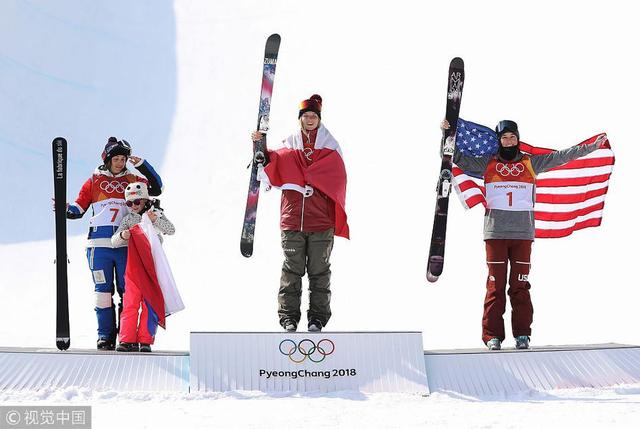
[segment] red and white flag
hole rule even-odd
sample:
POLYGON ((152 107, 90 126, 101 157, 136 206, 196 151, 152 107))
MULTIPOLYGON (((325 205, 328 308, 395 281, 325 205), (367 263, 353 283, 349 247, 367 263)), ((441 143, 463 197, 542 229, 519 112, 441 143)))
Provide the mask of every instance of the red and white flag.
MULTIPOLYGON (((534 209, 537 238, 557 238, 569 235, 575 231, 589 227, 595 227, 601 225, 605 199, 615 159, 608 140, 603 147, 587 155, 538 175, 536 181, 536 199, 534 209)), ((482 203, 486 208, 483 179, 468 175, 454 164, 453 173, 453 183, 463 205, 468 209, 482 203)), ((531 155, 537 155, 551 153, 551 149, 539 148, 520 142, 521 151, 531 155)), ((578 144, 582 145, 592 143, 601 135, 599 134, 578 144)), ((465 123, 466 128, 470 128, 469 123, 465 123)), ((459 133, 457 140, 461 138, 459 133)))
POLYGON ((304 194, 306 184, 321 191, 335 202, 335 235, 349 239, 349 230, 345 208, 347 176, 340 148, 338 143, 322 123, 318 129, 312 158, 313 162, 307 166, 301 132, 296 133, 285 140, 283 148, 269 152, 270 160, 263 171, 259 173, 258 179, 273 187, 298 191, 304 194))
POLYGON ((129 230, 131 234, 128 245, 128 256, 125 274, 125 294, 127 285, 133 283, 140 289, 143 297, 149 304, 158 317, 158 324, 165 329, 165 317, 185 308, 182 301, 161 243, 153 225, 147 214, 143 214, 141 222, 129 230))

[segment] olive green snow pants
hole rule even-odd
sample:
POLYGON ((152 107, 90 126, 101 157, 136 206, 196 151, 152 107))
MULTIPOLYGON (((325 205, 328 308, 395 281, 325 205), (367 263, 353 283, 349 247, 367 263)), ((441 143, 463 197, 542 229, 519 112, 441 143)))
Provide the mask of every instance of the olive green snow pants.
POLYGON ((285 325, 285 320, 290 319, 299 324, 301 316, 300 305, 301 307, 302 279, 306 270, 309 282, 309 308, 307 312, 307 321, 317 320, 325 327, 331 315, 330 304, 330 278, 331 274, 329 261, 334 241, 334 230, 332 228, 321 232, 281 231, 281 240, 285 258, 282 268, 282 272, 278 297, 278 313, 281 325, 285 325))

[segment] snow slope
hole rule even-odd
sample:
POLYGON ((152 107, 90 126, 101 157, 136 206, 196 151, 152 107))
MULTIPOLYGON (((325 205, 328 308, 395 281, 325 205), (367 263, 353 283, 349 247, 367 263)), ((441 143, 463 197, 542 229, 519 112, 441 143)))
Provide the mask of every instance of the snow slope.
MULTIPOLYGON (((578 7, 544 1, 532 6, 495 1, 490 4, 407 1, 341 2, 330 0, 318 3, 238 1, 117 2, 89 4, 78 1, 47 2, 10 0, 0 19, 0 142, 6 162, 1 174, 0 296, 4 305, 0 318, 0 345, 53 347, 54 317, 53 215, 50 211, 50 140, 58 134, 70 138, 70 198, 97 164, 104 140, 110 133, 131 141, 137 154, 147 157, 161 172, 165 185, 162 203, 178 231, 164 243, 188 310, 168 318, 168 330, 157 335, 157 349, 187 349, 189 330, 276 331, 276 296, 281 260, 278 225, 279 193, 275 190, 261 195, 254 257, 245 260, 238 249, 248 181, 249 135, 256 121, 263 42, 272 31, 281 34, 282 42, 275 82, 269 139, 271 147, 295 129, 298 102, 316 92, 324 98, 323 121, 342 145, 349 176, 347 204, 352 240, 337 239, 332 259, 333 316, 329 330, 421 330, 426 349, 479 347, 485 272, 481 209, 465 212, 455 200, 451 201, 445 273, 435 285, 424 281, 438 166, 439 122, 444 114, 446 75, 449 59, 461 55, 467 67, 462 117, 491 126, 504 117, 516 120, 527 143, 561 149, 606 130, 617 157, 602 225, 559 240, 539 240, 535 243, 531 277, 534 308, 533 345, 613 342, 640 344, 635 244, 640 237, 635 223, 637 204, 633 199, 635 101, 639 95, 639 59, 633 42, 640 34, 624 4, 583 2, 578 7), (68 100, 69 111, 55 109, 60 100, 68 100)), ((251 407, 273 408, 313 427, 353 426, 346 413, 370 413, 379 426, 466 426, 473 415, 480 426, 510 426, 495 414, 540 416, 538 404, 545 407, 543 422, 561 421, 583 404, 589 404, 586 421, 625 424, 638 415, 637 387, 625 390, 595 391, 513 398, 487 399, 487 404, 440 394, 429 399, 361 396, 251 400, 251 407), (386 409, 402 411, 406 405, 411 421, 375 419, 386 409), (305 408, 318 406, 322 420, 303 415, 305 408)), ((166 420, 165 402, 177 400, 175 420, 188 414, 195 428, 219 414, 227 427, 240 426, 232 417, 246 408, 243 394, 221 397, 210 410, 210 401, 149 395, 130 397, 112 392, 44 392, 32 396, 2 395, 3 401, 90 401, 105 418, 113 399, 132 417, 138 402, 143 400, 158 423, 166 420)), ((94 347, 96 335, 92 285, 83 250, 86 219, 69 223, 74 236, 68 242, 72 347, 94 347)), ((284 422, 273 416, 268 427, 284 422)), ((258 427, 259 418, 245 423, 258 427)))
POLYGON ((439 393, 426 397, 416 395, 384 394, 363 395, 355 392, 344 392, 321 395, 291 395, 271 396, 253 392, 235 392, 227 394, 194 394, 190 395, 104 392, 89 392, 71 388, 61 391, 15 394, 0 394, 0 400, 6 405, 12 403, 83 405, 92 405, 93 428, 109 428, 126 415, 128 427, 143 428, 174 428, 179 427, 202 428, 280 428, 294 425, 322 429, 367 427, 376 429, 397 428, 514 428, 531 429, 545 427, 618 428, 635 428, 640 414, 640 387, 623 386, 614 389, 594 390, 568 390, 548 392, 528 392, 517 397, 501 398, 496 397, 480 400, 439 393))
MULTIPOLYGON (((19 216, 22 220, 0 236, 0 243, 13 243, 51 238, 51 228, 48 215, 51 177, 51 151, 49 143, 56 135, 64 135, 70 142, 72 155, 69 161, 70 190, 74 192, 95 166, 97 157, 109 135, 125 137, 141 152, 160 162, 165 152, 176 104, 175 19, 172 2, 167 0, 130 2, 119 0, 93 5, 67 0, 52 2, 21 0, 3 1, 0 17, 0 148, 4 156, 12 161, 5 164, 0 183, 0 194, 10 196, 10 202, 0 213, 0 224, 4 225, 19 216)), ((69 225, 70 234, 82 234, 87 226, 78 223, 69 225)))

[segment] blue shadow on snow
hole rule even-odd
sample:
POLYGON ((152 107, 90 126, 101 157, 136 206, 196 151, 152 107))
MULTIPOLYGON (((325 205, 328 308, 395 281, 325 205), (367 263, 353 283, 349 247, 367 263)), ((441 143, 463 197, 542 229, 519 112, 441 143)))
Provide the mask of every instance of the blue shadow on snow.
MULTIPOLYGON (((54 237, 54 219, 51 202, 53 191, 51 140, 57 136, 65 136, 69 143, 67 200, 73 202, 82 184, 101 161, 100 155, 107 138, 111 135, 126 139, 132 144, 134 154, 147 158, 158 171, 163 163, 176 103, 176 35, 173 2, 169 0, 90 2, 78 0, 47 2, 9 0, 4 2, 0 16, 0 148, 3 164, 0 170, 0 244, 47 239, 54 237)), ((69 235, 85 234, 87 230, 87 220, 68 222, 69 235)))

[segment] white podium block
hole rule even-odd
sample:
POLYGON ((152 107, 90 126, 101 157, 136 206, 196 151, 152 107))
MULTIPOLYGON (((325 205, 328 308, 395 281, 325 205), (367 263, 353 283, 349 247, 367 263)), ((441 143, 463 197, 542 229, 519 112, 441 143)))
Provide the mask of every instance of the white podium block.
POLYGON ((189 392, 189 355, 185 352, 121 353, 105 351, 71 349, 63 352, 51 349, 23 348, 0 348, 0 391, 55 389, 70 387, 79 387, 100 390, 131 391, 160 391, 189 392))
POLYGON ((451 392, 472 397, 506 396, 531 391, 547 391, 556 389, 579 388, 601 388, 624 384, 640 384, 640 347, 615 344, 593 345, 551 346, 535 347, 529 350, 504 349, 500 351, 490 351, 485 349, 426 351, 424 355, 430 390, 434 392, 451 392))
POLYGON ((191 391, 216 391, 220 392, 238 390, 273 392, 328 392, 346 390, 355 390, 365 392, 403 392, 429 394, 422 345, 422 336, 420 332, 332 332, 310 333, 249 333, 191 332, 191 391))

